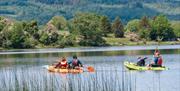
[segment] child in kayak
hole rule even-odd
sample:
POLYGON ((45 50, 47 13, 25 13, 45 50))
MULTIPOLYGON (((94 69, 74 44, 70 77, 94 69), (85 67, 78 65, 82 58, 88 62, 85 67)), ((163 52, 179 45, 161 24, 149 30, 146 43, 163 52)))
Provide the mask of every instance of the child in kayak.
POLYGON ((148 57, 141 58, 143 57, 138 57, 138 60, 137 65, 140 66, 145 66, 145 61, 147 58, 148 57))
POLYGON ((154 53, 154 64, 157 65, 160 53, 158 49, 156 49, 154 53))
POLYGON ((81 67, 83 67, 82 62, 81 64, 80 60, 77 59, 77 56, 73 56, 73 60, 69 62, 70 67, 74 69, 81 67))
POLYGON ((68 64, 67 61, 65 57, 61 57, 63 58, 59 60, 59 61, 55 66, 55 68, 59 68, 64 69, 68 68, 68 64))

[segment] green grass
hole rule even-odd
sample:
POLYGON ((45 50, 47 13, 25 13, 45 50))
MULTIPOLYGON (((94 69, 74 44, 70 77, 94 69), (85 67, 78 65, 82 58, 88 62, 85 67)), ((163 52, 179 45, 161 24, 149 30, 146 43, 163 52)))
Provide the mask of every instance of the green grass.
POLYGON ((142 41, 135 42, 131 41, 127 38, 111 38, 107 37, 105 38, 104 38, 107 44, 113 46, 119 46, 126 45, 130 46, 137 45, 171 45, 180 44, 180 41, 164 41, 160 42, 152 41, 146 41, 146 44, 142 41))

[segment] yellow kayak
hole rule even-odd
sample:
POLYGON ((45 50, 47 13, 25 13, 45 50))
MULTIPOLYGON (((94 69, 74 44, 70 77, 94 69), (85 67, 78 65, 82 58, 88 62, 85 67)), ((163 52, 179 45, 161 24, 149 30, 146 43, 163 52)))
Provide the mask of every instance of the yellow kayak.
POLYGON ((130 70, 168 70, 168 68, 163 66, 164 67, 152 67, 142 66, 138 66, 134 63, 126 61, 124 63, 125 67, 129 69, 130 70))
POLYGON ((54 66, 48 66, 47 69, 48 71, 53 72, 66 73, 82 73, 83 71, 83 69, 79 68, 81 69, 64 69, 58 68, 54 68, 54 66))

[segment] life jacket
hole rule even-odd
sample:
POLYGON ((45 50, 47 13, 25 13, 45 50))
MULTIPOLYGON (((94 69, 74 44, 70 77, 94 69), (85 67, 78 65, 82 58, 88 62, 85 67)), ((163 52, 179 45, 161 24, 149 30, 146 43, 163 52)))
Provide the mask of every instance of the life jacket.
POLYGON ((161 56, 158 60, 158 64, 157 62, 158 65, 162 65, 163 60, 162 60, 161 56))
POLYGON ((154 55, 154 57, 159 57, 160 52, 159 54, 159 52, 155 52, 154 55))
POLYGON ((144 66, 145 64, 145 59, 143 58, 141 59, 139 59, 139 61, 137 63, 138 66, 144 66))
POLYGON ((67 61, 61 61, 60 64, 61 64, 61 68, 66 68, 68 65, 67 61))
POLYGON ((73 59, 72 63, 73 64, 71 65, 78 66, 78 60, 77 59, 73 59))

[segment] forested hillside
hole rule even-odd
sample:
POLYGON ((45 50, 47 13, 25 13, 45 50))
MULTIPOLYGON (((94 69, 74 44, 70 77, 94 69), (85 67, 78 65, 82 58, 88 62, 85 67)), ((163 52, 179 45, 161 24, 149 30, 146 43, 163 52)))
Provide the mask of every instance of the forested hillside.
POLYGON ((152 18, 150 17, 144 16, 140 19, 133 19, 128 22, 127 25, 124 25, 118 15, 111 23, 109 17, 103 15, 92 13, 77 13, 71 20, 67 20, 64 16, 56 16, 52 17, 48 23, 39 26, 38 22, 33 20, 31 21, 19 21, 0 16, 0 48, 33 48, 56 47, 61 47, 84 46, 92 46, 125 45, 139 45, 139 43, 146 45, 148 41, 151 42, 155 41, 159 43, 163 41, 170 43, 170 41, 174 41, 173 44, 179 44, 180 32, 179 22, 177 21, 170 22, 165 15, 159 15, 152 18))
POLYGON ((71 19, 77 12, 91 12, 99 14, 108 16, 109 17, 111 21, 115 19, 116 16, 119 16, 124 24, 125 24, 130 20, 135 19, 139 19, 143 16, 148 16, 150 17, 162 14, 166 15, 170 20, 179 20, 180 18, 180 0, 0 0, 0 16, 4 16, 13 18, 19 20, 37 20, 39 24, 44 24, 48 22, 52 17, 58 15, 66 17, 67 19, 71 19))

